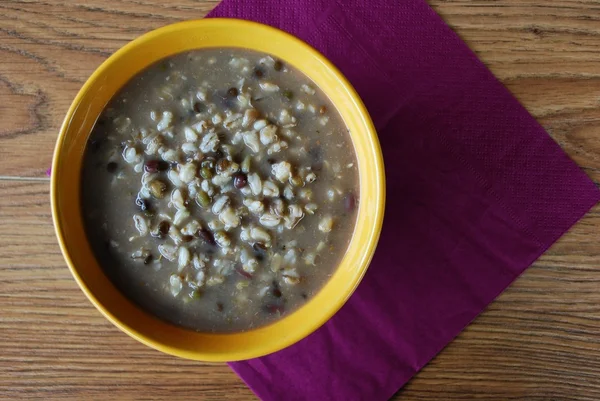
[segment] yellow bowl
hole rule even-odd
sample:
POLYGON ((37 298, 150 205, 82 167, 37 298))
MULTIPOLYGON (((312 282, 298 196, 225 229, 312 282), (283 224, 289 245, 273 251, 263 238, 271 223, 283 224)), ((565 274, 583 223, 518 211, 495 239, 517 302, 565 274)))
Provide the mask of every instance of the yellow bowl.
POLYGON ((61 250, 74 277, 84 293, 102 314, 124 332, 143 343, 163 352, 185 358, 207 361, 233 361, 262 356, 277 351, 302 339, 318 328, 339 310, 356 288, 364 274, 375 250, 382 224, 385 199, 384 170, 381 152, 375 129, 362 101, 342 74, 321 54, 297 38, 271 27, 252 22, 230 19, 204 19, 173 24, 148 33, 126 45, 111 56, 93 73, 76 96, 62 125, 55 150, 52 169, 51 195, 53 219, 61 250), (165 57, 185 51, 208 47, 238 47, 269 53, 302 71, 331 99, 349 129, 357 155, 360 183, 360 198, 357 222, 349 247, 341 263, 328 283, 300 309, 267 326, 245 332, 229 334, 218 334, 195 332, 171 325, 145 312, 120 293, 104 274, 93 254, 84 232, 80 203, 80 179, 82 160, 87 139, 97 118, 109 100, 123 85, 144 68, 165 57))

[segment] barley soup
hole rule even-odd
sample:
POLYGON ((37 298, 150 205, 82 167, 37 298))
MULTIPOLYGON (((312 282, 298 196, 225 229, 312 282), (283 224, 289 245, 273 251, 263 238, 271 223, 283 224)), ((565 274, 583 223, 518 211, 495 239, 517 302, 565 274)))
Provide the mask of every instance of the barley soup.
POLYGON ((96 123, 86 149, 82 179, 82 202, 86 231, 95 254, 107 275, 129 299, 159 318, 193 330, 219 332, 241 331, 262 326, 298 308, 318 291, 330 277, 346 251, 354 228, 358 198, 358 174, 354 149, 342 119, 326 96, 305 76, 288 65, 267 55, 232 47, 185 52, 157 62, 130 80, 106 107, 96 123))

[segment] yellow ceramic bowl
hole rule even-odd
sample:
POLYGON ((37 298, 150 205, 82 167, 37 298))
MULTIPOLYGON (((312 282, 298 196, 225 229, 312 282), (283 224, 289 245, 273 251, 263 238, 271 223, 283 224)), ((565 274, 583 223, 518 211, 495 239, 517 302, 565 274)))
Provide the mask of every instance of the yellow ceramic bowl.
POLYGON ((373 124, 361 100, 343 75, 322 55, 299 39, 276 29, 256 23, 230 19, 206 19, 173 24, 148 33, 126 45, 106 60, 90 77, 77 95, 64 120, 56 146, 52 169, 51 193, 53 220, 62 252, 73 275, 82 290, 103 315, 123 331, 146 345, 169 354, 191 359, 207 361, 232 361, 252 358, 275 352, 304 338, 322 325, 339 310, 356 288, 364 274, 375 250, 381 228, 384 209, 384 172, 381 151, 373 124), (120 293, 104 274, 94 257, 84 231, 80 203, 80 175, 85 145, 96 119, 112 96, 129 80, 142 69, 163 58, 180 52, 207 47, 238 47, 269 53, 302 71, 332 100, 350 131, 357 155, 360 181, 360 199, 357 222, 350 245, 340 265, 321 291, 298 310, 267 326, 245 332, 230 334, 216 334, 195 332, 171 325, 143 311, 120 293))

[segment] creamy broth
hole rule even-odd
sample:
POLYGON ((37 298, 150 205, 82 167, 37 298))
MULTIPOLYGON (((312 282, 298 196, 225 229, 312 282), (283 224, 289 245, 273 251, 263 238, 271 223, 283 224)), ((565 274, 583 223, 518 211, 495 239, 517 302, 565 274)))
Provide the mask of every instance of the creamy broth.
POLYGON ((330 101, 308 78, 294 68, 267 55, 241 49, 221 48, 181 53, 158 62, 132 78, 108 104, 95 125, 87 145, 82 176, 82 207, 87 234, 97 259, 112 282, 136 304, 160 318, 180 326, 199 331, 231 332, 260 327, 293 311, 317 293, 329 279, 346 251, 355 223, 359 191, 358 172, 354 149, 345 125, 330 101))

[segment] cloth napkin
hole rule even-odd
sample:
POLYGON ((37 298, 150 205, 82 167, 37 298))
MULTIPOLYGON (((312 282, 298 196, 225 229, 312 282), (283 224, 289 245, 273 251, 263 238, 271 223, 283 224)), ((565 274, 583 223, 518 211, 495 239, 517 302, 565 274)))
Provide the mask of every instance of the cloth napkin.
POLYGON ((327 324, 301 342, 269 356, 230 365, 262 400, 387 400, 445 346, 538 257, 600 199, 597 188, 431 8, 422 0, 225 0, 208 16, 241 18, 269 24, 296 35, 324 53, 348 77, 365 102, 376 125, 384 154, 387 178, 387 206, 384 226, 376 255, 361 285, 345 306, 327 324))

